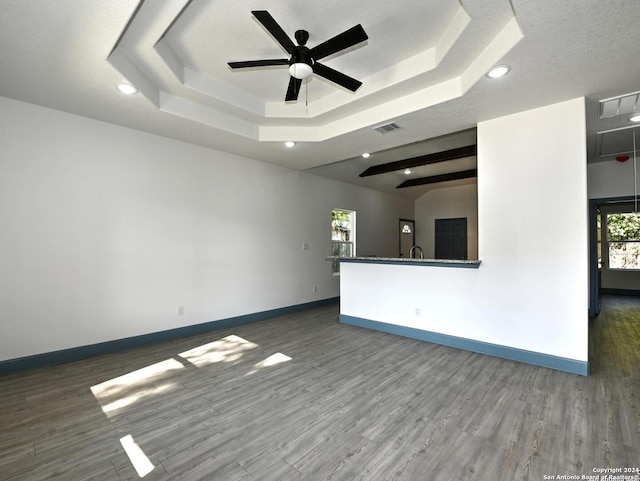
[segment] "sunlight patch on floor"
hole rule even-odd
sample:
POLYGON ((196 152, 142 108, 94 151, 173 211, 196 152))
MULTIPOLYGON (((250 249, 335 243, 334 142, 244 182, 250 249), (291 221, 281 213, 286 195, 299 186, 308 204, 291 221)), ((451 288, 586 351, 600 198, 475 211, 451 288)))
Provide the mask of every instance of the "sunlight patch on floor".
POLYGON ((177 385, 176 383, 170 382, 159 385, 139 390, 109 402, 101 402, 102 411, 109 417, 119 414, 123 409, 147 398, 155 396, 169 391, 177 385))
MULTIPOLYGON (((254 343, 235 335, 230 335, 221 339, 190 349, 179 354, 179 358, 171 358, 145 367, 92 386, 91 390, 106 415, 110 417, 123 412, 127 407, 146 399, 169 391, 179 385, 179 381, 174 375, 187 367, 191 365, 199 368, 217 363, 227 363, 239 360, 246 351, 257 348, 258 344, 254 343), (190 364, 182 363, 182 359, 190 364)), ((279 353, 255 365, 256 370, 291 359, 279 353)))
POLYGON ((179 354, 179 356, 185 359, 195 366, 199 367, 222 362, 232 362, 240 359, 245 351, 259 347, 254 343, 235 335, 230 335, 219 340, 199 346, 179 354))
POLYGON ((122 409, 142 399, 165 392, 172 388, 176 384, 172 382, 161 382, 167 375, 185 367, 180 362, 174 359, 165 360, 98 384, 91 387, 91 391, 100 404, 104 413, 110 417, 122 409))
POLYGON ((139 477, 142 478, 154 470, 155 467, 140 447, 135 441, 131 435, 128 435, 120 439, 120 442, 131 462, 139 477))
POLYGON ((260 362, 255 364, 252 370, 245 375, 250 375, 255 373, 263 369, 277 365, 292 360, 292 358, 282 353, 278 352, 278 353, 272 355, 260 362))

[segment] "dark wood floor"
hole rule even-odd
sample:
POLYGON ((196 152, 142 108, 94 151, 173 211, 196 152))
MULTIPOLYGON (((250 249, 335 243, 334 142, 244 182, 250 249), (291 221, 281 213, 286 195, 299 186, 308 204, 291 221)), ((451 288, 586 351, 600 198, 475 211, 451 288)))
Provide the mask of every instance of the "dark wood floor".
POLYGON ((640 300, 632 298, 606 298, 600 316, 591 322, 591 376, 583 377, 339 324, 336 305, 200 336, 0 378, 0 480, 139 480, 132 458, 147 480, 350 480, 544 480, 544 475, 593 474, 593 468, 640 467, 640 300))

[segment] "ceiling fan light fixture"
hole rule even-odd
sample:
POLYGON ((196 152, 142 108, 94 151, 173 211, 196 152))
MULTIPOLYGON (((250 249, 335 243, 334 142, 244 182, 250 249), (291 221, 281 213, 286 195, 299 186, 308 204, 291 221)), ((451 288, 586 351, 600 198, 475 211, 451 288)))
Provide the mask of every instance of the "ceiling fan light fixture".
POLYGON ((293 148, 296 144, 295 142, 291 141, 287 141, 283 144, 288 148, 293 148))
POLYGON ((637 114, 633 116, 628 119, 632 122, 640 122, 640 114, 637 114))
POLYGON ((138 89, 132 85, 125 83, 118 83, 117 82, 116 87, 120 93, 127 95, 132 95, 137 93, 138 89))
POLYGON ((310 76, 313 72, 312 67, 306 63, 298 62, 299 63, 294 63, 289 66, 289 72, 292 77, 302 80, 310 76))
POLYGON ((506 65, 500 65, 493 67, 486 75, 490 78, 497 79, 495 78, 500 78, 506 75, 510 70, 510 66, 506 65))

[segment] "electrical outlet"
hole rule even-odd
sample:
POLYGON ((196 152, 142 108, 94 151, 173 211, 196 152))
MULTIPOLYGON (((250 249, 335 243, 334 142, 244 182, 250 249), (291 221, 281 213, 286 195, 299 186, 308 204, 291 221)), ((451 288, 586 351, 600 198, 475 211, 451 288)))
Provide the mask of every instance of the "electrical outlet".
POLYGON ((306 243, 303 243, 302 247, 304 251, 310 250, 309 249, 309 244, 305 242, 306 243))
POLYGON ((318 289, 317 286, 314 285, 312 289, 313 292, 316 293, 318 289))
POLYGON ((184 315, 184 307, 185 306, 181 305, 179 307, 178 305, 177 311, 177 315, 184 315))
POLYGON ((414 312, 415 316, 421 316, 421 308, 419 307, 415 307, 414 312))

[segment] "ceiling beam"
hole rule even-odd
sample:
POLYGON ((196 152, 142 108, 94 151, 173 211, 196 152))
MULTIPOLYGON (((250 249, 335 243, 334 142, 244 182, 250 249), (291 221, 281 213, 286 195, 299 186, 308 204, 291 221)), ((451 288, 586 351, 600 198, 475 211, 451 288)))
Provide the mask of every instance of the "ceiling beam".
POLYGON ((373 166, 368 168, 358 176, 363 177, 381 174, 409 168, 463 158, 477 155, 477 145, 468 145, 470 146, 461 147, 441 152, 434 153, 393 162, 373 166))
POLYGON ((468 170, 444 174, 426 177, 417 178, 408 180, 397 186, 396 189, 409 187, 443 182, 462 179, 477 177, 477 168, 468 170))

